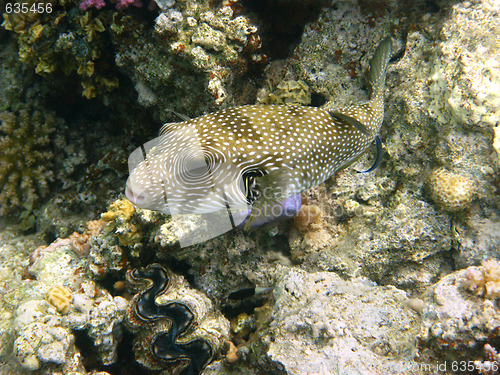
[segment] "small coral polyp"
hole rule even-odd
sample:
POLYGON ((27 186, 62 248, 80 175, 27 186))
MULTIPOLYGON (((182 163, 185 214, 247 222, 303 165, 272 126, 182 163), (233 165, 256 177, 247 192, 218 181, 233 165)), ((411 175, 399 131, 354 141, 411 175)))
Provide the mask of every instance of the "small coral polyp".
POLYGON ((53 115, 34 110, 26 106, 14 112, 6 111, 0 113, 0 215, 8 213, 24 204, 33 205, 39 198, 47 195, 49 188, 48 183, 53 179, 53 173, 50 169, 54 155, 50 149, 50 135, 54 131, 57 120, 53 115))
POLYGON ((134 349, 137 362, 152 370, 166 370, 170 373, 181 374, 200 374, 203 370, 217 355, 229 333, 229 322, 213 306, 211 301, 205 295, 189 287, 184 279, 180 276, 174 275, 158 264, 153 264, 147 267, 127 272, 127 279, 130 284, 139 291, 132 299, 127 310, 126 323, 130 331, 137 333, 134 345, 134 349))

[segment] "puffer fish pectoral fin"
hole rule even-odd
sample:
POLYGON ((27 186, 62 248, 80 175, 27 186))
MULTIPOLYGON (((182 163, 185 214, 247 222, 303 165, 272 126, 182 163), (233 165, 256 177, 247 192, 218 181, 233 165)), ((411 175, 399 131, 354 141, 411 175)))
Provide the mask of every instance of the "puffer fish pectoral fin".
POLYGON ((267 206, 265 210, 259 214, 252 215, 252 210, 249 211, 250 215, 247 214, 247 217, 236 227, 249 231, 269 223, 288 219, 292 218, 298 214, 301 208, 301 193, 293 195, 271 206, 267 206))
POLYGON ((385 83, 386 73, 389 62, 391 57, 392 51, 392 41, 390 37, 386 37, 378 46, 370 63, 370 70, 368 80, 369 84, 371 88, 371 98, 378 97, 383 94, 383 90, 385 83))
POLYGON ((296 215, 300 209, 301 204, 300 191, 293 187, 292 178, 293 172, 283 168, 282 170, 269 173, 261 177, 256 178, 256 186, 258 186, 258 197, 253 203, 251 211, 243 230, 249 230, 256 227, 275 220, 282 217, 292 217, 296 215))
POLYGON ((360 122, 354 118, 341 113, 337 111, 332 111, 328 113, 332 116, 336 118, 341 121, 353 126, 362 133, 367 136, 371 135, 371 132, 368 127, 364 125, 360 122))
POLYGON ((379 165, 381 161, 382 157, 382 146, 381 141, 378 135, 375 137, 376 147, 376 157, 373 164, 368 170, 362 171, 356 171, 359 173, 367 173, 371 172, 376 169, 379 165))

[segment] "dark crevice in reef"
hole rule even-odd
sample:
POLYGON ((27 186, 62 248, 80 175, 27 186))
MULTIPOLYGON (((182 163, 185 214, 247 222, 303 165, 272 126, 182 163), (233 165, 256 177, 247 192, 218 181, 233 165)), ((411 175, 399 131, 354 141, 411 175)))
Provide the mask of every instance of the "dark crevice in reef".
POLYGON ((134 335, 129 332, 125 329, 123 329, 123 335, 121 340, 118 345, 118 357, 116 362, 112 365, 106 366, 101 363, 97 353, 97 349, 93 344, 92 340, 88 336, 86 330, 77 330, 73 331, 75 338, 75 344, 81 353, 83 360, 83 364, 87 372, 96 371, 105 371, 111 375, 134 375, 139 374, 146 375, 159 373, 156 371, 151 371, 145 368, 135 361, 135 358, 133 354, 133 345, 134 335))
POLYGON ((312 94, 311 92, 311 103, 310 105, 314 107, 320 107, 326 103, 328 101, 326 97, 322 94, 313 92, 312 94))
POLYGON ((253 13, 257 17, 253 21, 259 24, 259 32, 262 37, 263 46, 263 50, 271 60, 285 58, 289 56, 299 42, 305 25, 313 21, 317 18, 322 7, 327 5, 331 1, 321 0, 304 0, 300 1, 284 0, 242 0, 241 5, 252 14, 253 13))

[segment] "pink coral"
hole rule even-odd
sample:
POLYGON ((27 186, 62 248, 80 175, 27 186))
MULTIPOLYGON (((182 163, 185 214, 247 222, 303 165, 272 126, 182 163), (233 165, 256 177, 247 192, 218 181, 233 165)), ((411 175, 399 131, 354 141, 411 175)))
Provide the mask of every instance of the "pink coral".
POLYGON ((106 5, 104 1, 105 0, 84 0, 80 3, 79 8, 84 11, 92 7, 95 7, 96 9, 100 9, 104 7, 106 5))
POLYGON ((120 10, 126 8, 130 5, 133 5, 137 7, 142 7, 142 3, 141 0, 117 0, 116 3, 116 8, 120 10))
MULTIPOLYGON (((80 2, 79 8, 84 11, 92 7, 95 7, 96 9, 100 9, 106 6, 106 4, 104 0, 84 0, 80 2)), ((142 7, 143 4, 142 4, 141 0, 112 0, 113 3, 116 3, 116 9, 121 10, 133 5, 137 7, 142 7)))

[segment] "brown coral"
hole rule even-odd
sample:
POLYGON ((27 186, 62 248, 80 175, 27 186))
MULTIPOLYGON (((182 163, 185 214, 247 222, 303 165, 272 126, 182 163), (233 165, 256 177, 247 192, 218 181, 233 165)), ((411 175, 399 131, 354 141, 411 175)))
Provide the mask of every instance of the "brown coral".
POLYGON ((300 210, 298 214, 294 218, 294 223, 298 230, 303 233, 309 229, 313 230, 316 229, 317 231, 319 225, 322 220, 322 211, 320 207, 316 205, 303 205, 300 210))
POLYGON ((24 204, 31 205, 41 197, 45 197, 49 189, 48 184, 53 178, 52 166, 53 154, 50 150, 50 135, 55 129, 56 119, 51 113, 43 113, 37 110, 32 111, 26 107, 15 112, 5 111, 0 114, 0 147, 2 151, 0 155, 0 216, 24 204))

